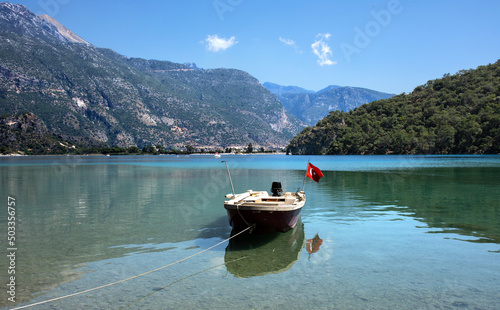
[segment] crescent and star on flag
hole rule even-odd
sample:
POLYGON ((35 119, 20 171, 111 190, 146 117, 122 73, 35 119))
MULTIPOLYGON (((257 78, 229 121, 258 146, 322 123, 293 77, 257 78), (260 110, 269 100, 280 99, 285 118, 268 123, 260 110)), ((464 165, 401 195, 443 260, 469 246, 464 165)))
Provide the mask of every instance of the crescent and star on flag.
POLYGON ((313 165, 309 162, 308 164, 308 168, 306 176, 310 178, 316 182, 319 182, 320 178, 323 177, 323 174, 320 169, 313 165))
POLYGON ((304 191, 306 178, 308 177, 316 182, 319 182, 320 178, 323 177, 323 174, 320 169, 313 165, 308 161, 308 166, 306 171, 306 175, 305 175, 303 184, 302 191, 304 191))

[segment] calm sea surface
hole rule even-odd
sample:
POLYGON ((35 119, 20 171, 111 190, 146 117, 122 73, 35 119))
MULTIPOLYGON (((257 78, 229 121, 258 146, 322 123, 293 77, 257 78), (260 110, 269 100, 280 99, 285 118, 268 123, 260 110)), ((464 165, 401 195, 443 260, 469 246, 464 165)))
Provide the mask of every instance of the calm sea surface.
POLYGON ((37 306, 32 309, 446 309, 498 309, 500 296, 500 156, 285 156, 279 155, 227 156, 217 159, 212 156, 193 155, 188 157, 162 156, 87 157, 83 156, 0 158, 0 193, 3 206, 0 210, 1 255, 0 260, 0 307, 7 308, 32 304, 84 291, 139 275, 160 268, 160 270, 107 287, 37 306), (270 189, 272 181, 281 181, 284 189, 293 191, 302 186, 308 158, 325 173, 319 184, 307 179, 305 186, 307 198, 298 226, 290 232, 260 236, 243 235, 222 243, 232 234, 223 205, 224 195, 231 192, 223 159, 229 163, 236 192, 270 189), (15 198, 15 294, 16 304, 8 300, 9 266, 13 266, 8 254, 8 196, 15 198), (168 267, 163 267, 203 251, 203 253, 168 267))

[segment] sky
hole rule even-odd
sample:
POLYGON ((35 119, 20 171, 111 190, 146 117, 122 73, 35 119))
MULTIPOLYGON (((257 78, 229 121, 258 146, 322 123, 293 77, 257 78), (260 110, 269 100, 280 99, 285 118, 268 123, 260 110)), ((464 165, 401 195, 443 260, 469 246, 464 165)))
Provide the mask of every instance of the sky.
POLYGON ((293 85, 316 91, 331 85, 362 87, 395 94, 411 92, 415 87, 444 75, 496 62, 500 57, 500 1, 493 0, 309 0, 47 0, 11 0, 10 2, 24 5, 37 14, 48 14, 94 46, 109 48, 125 56, 170 61, 180 63, 194 62, 199 68, 233 68, 248 72, 262 83, 270 82, 282 85, 293 85))

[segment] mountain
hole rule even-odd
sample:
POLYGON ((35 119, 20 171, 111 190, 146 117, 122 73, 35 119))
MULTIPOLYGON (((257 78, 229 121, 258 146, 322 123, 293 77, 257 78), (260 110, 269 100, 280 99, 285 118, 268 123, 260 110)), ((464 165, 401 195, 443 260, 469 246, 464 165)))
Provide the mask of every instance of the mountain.
POLYGON ((445 74, 443 78, 429 81, 424 85, 416 87, 412 93, 399 95, 388 99, 371 102, 348 112, 333 111, 315 126, 306 128, 290 142, 287 151, 296 154, 500 154, 500 60, 495 63, 469 70, 463 70, 454 75, 445 74))
MULTIPOLYGON (((281 148, 287 145, 290 139, 303 128, 304 124, 287 112, 277 98, 246 72, 230 69, 200 69, 193 64, 179 64, 167 61, 149 60, 125 57, 111 50, 93 46, 50 17, 35 15, 24 6, 0 2, 0 115, 5 119, 14 119, 3 124, 13 124, 12 130, 16 130, 15 119, 28 113, 35 121, 27 124, 43 123, 49 135, 63 139, 62 144, 73 143, 77 146, 90 144, 126 147, 136 146, 141 148, 151 145, 161 145, 166 149, 172 148, 181 149, 188 145, 198 148, 231 147, 243 147, 251 143, 254 147, 281 148)), ((29 144, 26 140, 19 148, 28 148, 29 144)))
POLYGON ((302 121, 311 126, 315 124, 324 117, 331 111, 337 110, 346 111, 346 112, 366 103, 377 100, 389 98, 394 95, 358 87, 345 87, 334 85, 329 86, 317 92, 309 91, 303 89, 295 86, 282 86, 270 83, 264 83, 263 85, 276 95, 285 108, 289 112, 302 121))
POLYGON ((264 82, 263 86, 270 90, 272 94, 279 95, 285 93, 295 94, 300 93, 314 93, 314 91, 305 89, 297 86, 284 86, 273 83, 268 82, 264 82))
POLYGON ((197 70, 202 70, 202 68, 197 67, 197 65, 196 64, 192 62, 187 62, 189 63, 184 63, 184 65, 192 69, 197 70))

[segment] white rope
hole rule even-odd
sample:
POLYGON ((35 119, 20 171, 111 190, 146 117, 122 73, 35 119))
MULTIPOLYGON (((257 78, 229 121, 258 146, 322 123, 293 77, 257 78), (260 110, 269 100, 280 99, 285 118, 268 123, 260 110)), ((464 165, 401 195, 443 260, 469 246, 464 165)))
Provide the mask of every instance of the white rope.
POLYGON ((158 268, 141 274, 108 284, 75 293, 56 298, 48 300, 27 305, 19 307, 14 308, 11 310, 23 309, 43 304, 56 301, 75 296, 79 295, 93 291, 108 287, 121 283, 134 279, 138 278, 143 276, 160 270, 165 268, 182 262, 201 254, 214 248, 234 238, 248 230, 254 226, 250 226, 227 239, 224 240, 206 249, 185 258, 175 262, 158 268))

